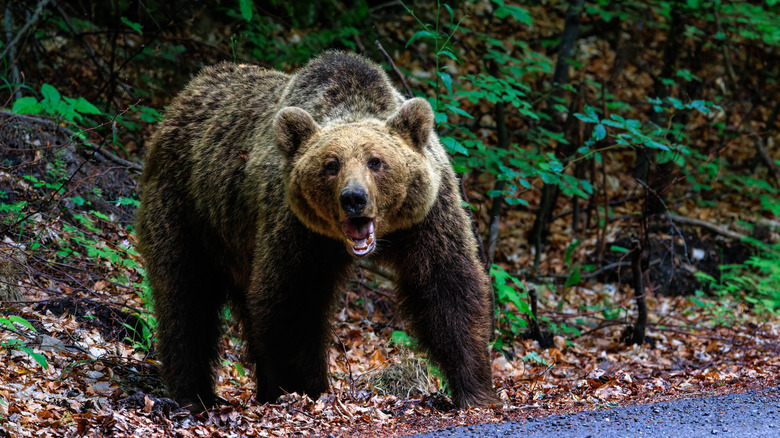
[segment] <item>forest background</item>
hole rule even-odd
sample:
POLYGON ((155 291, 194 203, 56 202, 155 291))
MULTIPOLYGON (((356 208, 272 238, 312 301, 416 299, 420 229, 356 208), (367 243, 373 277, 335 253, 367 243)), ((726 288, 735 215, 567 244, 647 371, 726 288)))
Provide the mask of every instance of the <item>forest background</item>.
POLYGON ((780 2, 699 0, 637 1, 380 1, 118 0, 106 1, 20 0, 0 4, 0 189, 0 338, 3 348, 0 387, 0 435, 164 433, 259 436, 291 434, 401 434, 458 424, 493 421, 776 384, 780 374, 778 313, 780 309, 780 135, 777 121, 780 110, 780 2), (393 314, 392 274, 362 262, 339 305, 331 353, 331 392, 316 400, 295 393, 262 407, 252 402, 253 379, 240 360, 240 341, 228 311, 219 389, 225 404, 193 418, 166 399, 156 372, 153 307, 132 232, 145 146, 171 99, 201 67, 226 60, 291 71, 328 48, 357 51, 382 64, 404 94, 428 98, 435 110, 438 131, 462 180, 462 190, 495 291, 497 327, 492 353, 495 382, 504 407, 451 411, 446 385, 393 314))

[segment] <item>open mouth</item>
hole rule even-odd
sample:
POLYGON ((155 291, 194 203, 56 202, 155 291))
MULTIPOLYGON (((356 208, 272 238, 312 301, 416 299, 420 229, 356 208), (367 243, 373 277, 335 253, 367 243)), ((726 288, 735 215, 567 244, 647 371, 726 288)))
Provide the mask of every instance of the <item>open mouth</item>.
POLYGON ((353 254, 358 257, 364 257, 368 255, 375 249, 374 219, 366 217, 347 218, 342 224, 342 229, 349 244, 353 254))

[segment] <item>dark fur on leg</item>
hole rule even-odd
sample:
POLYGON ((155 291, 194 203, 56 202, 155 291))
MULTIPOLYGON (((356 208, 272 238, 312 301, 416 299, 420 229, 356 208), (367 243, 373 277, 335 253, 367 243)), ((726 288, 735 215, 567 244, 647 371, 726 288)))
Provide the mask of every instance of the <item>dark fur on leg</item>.
MULTIPOLYGON (((253 311, 245 331, 249 356, 256 364, 257 396, 258 402, 272 402, 286 392, 304 393, 315 399, 328 388, 328 351, 332 333, 331 324, 337 293, 343 287, 351 266, 351 259, 338 242, 313 233, 302 226, 290 227, 290 223, 297 220, 292 218, 275 223, 285 223, 288 235, 285 246, 276 251, 259 254, 253 275, 255 280, 247 296, 247 306, 253 311), (313 247, 319 248, 315 254, 306 250, 313 247), (288 275, 297 271, 300 275, 288 275)), ((269 242, 260 243, 261 247, 273 245, 269 242)), ((269 232, 266 238, 277 234, 269 232)))
POLYGON ((457 407, 492 405, 499 402, 493 389, 488 347, 491 331, 490 286, 488 280, 475 255, 475 244, 467 220, 459 217, 463 212, 451 181, 444 181, 437 200, 426 219, 421 223, 387 238, 390 243, 383 252, 381 261, 390 265, 398 274, 398 289, 402 310, 411 324, 412 331, 447 378, 452 390, 453 400, 457 407))
MULTIPOLYGON (((194 244, 187 234, 173 230, 167 225, 169 221, 179 224, 185 222, 186 218, 177 217, 177 209, 160 208, 156 213, 170 214, 145 223, 137 232, 144 236, 144 240, 157 242, 152 248, 143 247, 148 259, 158 263, 147 263, 147 276, 152 287, 158 325, 157 349, 159 357, 163 364, 161 374, 172 396, 184 406, 195 412, 213 406, 215 399, 213 388, 214 375, 213 368, 218 358, 218 341, 220 334, 220 311, 226 300, 227 279, 215 268, 216 264, 211 263, 206 251, 194 244)), ((157 198, 146 198, 150 205, 156 203, 157 198)), ((161 194, 172 195, 172 191, 162 190, 161 194)), ((141 215, 148 213, 142 210, 141 215)))

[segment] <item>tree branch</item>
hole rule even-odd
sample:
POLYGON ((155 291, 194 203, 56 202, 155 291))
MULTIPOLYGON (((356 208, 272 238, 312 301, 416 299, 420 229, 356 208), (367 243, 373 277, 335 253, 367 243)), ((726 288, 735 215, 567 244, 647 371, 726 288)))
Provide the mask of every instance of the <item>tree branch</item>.
POLYGON ((30 18, 19 31, 13 39, 6 46, 0 58, 5 58, 10 63, 14 63, 12 59, 6 58, 9 53, 14 53, 15 47, 23 38, 26 38, 27 34, 39 19, 43 9, 51 0, 40 0, 37 5, 31 17, 30 18))
POLYGON ((698 226, 730 238, 741 241, 747 238, 748 236, 719 226, 702 220, 669 214, 669 217, 675 222, 683 224, 698 226))
POLYGON ((390 56, 385 50, 379 41, 375 39, 375 43, 379 49, 385 56, 393 69, 401 80, 407 92, 407 98, 415 97, 411 89, 406 81, 404 76, 399 70, 390 56))

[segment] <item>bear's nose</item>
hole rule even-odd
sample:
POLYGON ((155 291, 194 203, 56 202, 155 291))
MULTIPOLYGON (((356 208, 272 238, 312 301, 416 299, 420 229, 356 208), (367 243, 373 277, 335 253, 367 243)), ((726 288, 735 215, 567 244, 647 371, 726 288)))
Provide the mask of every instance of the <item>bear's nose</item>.
POLYGON ((360 215, 366 206, 367 202, 367 194, 362 187, 355 188, 351 187, 347 187, 341 191, 340 198, 340 202, 343 210, 350 216, 360 215))

